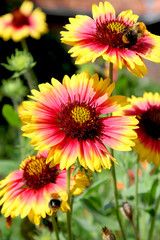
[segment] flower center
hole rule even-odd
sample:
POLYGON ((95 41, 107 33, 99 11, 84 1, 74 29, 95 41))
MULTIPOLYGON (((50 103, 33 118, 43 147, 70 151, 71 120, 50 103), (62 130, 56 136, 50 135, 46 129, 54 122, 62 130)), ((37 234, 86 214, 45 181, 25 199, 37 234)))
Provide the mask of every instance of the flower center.
POLYGON ((17 28, 19 28, 25 25, 29 25, 29 21, 28 17, 23 14, 19 9, 20 8, 16 8, 15 10, 14 8, 12 15, 13 13, 13 17, 12 24, 17 28))
POLYGON ((96 110, 96 108, 89 105, 84 102, 80 103, 77 100, 73 103, 69 102, 66 106, 62 106, 62 110, 60 115, 59 116, 59 123, 60 127, 65 133, 67 137, 76 138, 79 140, 84 140, 91 139, 100 134, 102 127, 102 123, 100 117, 99 119, 99 114, 96 110))
POLYGON ((160 108, 155 107, 151 109, 144 113, 141 118, 139 124, 140 127, 143 128, 146 133, 150 136, 155 139, 160 139, 160 108))
POLYGON ((90 111, 84 107, 78 106, 76 106, 72 111, 71 109, 72 117, 75 121, 76 122, 80 124, 81 125, 90 119, 90 111))
POLYGON ((23 167, 22 168, 24 172, 23 175, 23 180, 24 180, 27 187, 37 190, 41 188, 50 183, 54 183, 58 174, 58 170, 55 168, 57 167, 49 168, 49 164, 46 164, 46 159, 41 157, 40 158, 36 158, 36 156, 30 156, 29 158, 24 160, 25 162, 23 167))
POLYGON ((114 48, 122 48, 126 47, 126 45, 122 40, 122 36, 124 33, 124 28, 128 27, 123 23, 117 22, 118 21, 114 21, 107 23, 109 22, 103 22, 99 23, 97 20, 96 25, 96 33, 95 40, 99 43, 103 45, 108 45, 114 48))

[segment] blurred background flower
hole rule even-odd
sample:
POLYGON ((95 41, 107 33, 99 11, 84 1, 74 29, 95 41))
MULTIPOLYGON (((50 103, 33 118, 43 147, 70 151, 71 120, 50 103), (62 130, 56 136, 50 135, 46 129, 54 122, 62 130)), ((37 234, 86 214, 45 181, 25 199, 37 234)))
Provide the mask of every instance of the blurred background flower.
POLYGON ((136 117, 139 121, 138 127, 139 125, 139 127, 136 131, 139 137, 135 140, 135 144, 134 148, 139 156, 139 160, 143 161, 147 160, 148 163, 153 162, 157 168, 160 164, 160 96, 158 92, 154 94, 150 92, 149 93, 145 92, 143 96, 144 97, 137 97, 137 98, 133 96, 129 100, 132 106, 128 109, 124 111, 124 115, 136 116, 136 117))
POLYGON ((16 8, 10 13, 8 13, 0 17, 0 35, 3 39, 7 41, 11 38, 14 41, 20 41, 25 38, 29 36, 38 39, 40 38, 42 34, 46 33, 48 30, 47 26, 45 13, 44 13, 39 9, 38 8, 34 10, 33 9, 34 6, 32 1, 24 1, 20 7, 21 8, 16 8))

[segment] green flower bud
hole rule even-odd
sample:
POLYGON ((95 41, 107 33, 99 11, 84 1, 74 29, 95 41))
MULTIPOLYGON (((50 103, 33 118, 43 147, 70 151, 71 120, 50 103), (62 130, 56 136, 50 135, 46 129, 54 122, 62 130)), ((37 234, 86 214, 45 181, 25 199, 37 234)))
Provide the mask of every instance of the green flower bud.
POLYGON ((35 66, 36 62, 34 62, 33 58, 31 54, 31 53, 24 51, 19 51, 18 49, 15 50, 15 54, 12 54, 10 58, 8 56, 7 59, 8 64, 2 63, 2 64, 7 70, 15 72, 12 77, 14 78, 18 77, 23 74, 29 69, 35 66))

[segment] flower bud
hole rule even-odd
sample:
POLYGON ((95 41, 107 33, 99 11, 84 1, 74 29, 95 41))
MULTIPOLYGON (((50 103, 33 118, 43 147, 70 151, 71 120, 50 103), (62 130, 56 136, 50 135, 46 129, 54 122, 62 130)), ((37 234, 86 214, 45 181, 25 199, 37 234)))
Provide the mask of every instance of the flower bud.
POLYGON ((121 209, 122 214, 129 220, 132 221, 133 215, 132 206, 126 201, 127 202, 123 202, 121 209))
POLYGON ((116 238, 112 231, 107 229, 107 227, 103 227, 105 228, 102 228, 102 233, 103 231, 102 238, 104 240, 116 240, 116 238))
POLYGON ((17 48, 15 51, 15 54, 12 54, 10 58, 8 56, 7 61, 8 64, 2 63, 3 66, 8 70, 14 72, 14 75, 13 73, 12 78, 16 78, 23 74, 27 71, 27 69, 33 68, 35 66, 36 62, 35 63, 33 59, 32 54, 26 51, 19 51, 17 48))

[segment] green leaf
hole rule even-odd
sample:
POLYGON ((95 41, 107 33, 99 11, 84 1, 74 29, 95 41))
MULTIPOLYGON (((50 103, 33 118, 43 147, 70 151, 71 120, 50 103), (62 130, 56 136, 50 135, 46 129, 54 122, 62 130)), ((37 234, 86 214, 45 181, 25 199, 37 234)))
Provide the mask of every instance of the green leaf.
POLYGON ((95 231, 95 227, 91 224, 85 219, 82 219, 78 217, 73 216, 74 221, 76 221, 84 230, 89 231, 95 231))
POLYGON ((156 197, 157 190, 159 185, 159 180, 157 179, 155 179, 152 186, 151 191, 151 193, 150 204, 154 202, 156 197))
POLYGON ((111 208, 112 208, 116 205, 112 202, 110 202, 104 206, 104 210, 111 208))
POLYGON ((6 69, 10 71, 14 71, 12 66, 9 65, 4 63, 2 63, 0 64, 6 68, 6 69))
POLYGON ((86 192, 83 193, 85 194, 83 194, 78 198, 82 199, 80 198, 85 198, 89 196, 92 192, 96 192, 99 187, 103 184, 109 181, 110 178, 108 177, 101 179, 93 184, 93 185, 90 186, 90 188, 88 188, 86 192))
POLYGON ((5 104, 2 109, 2 113, 4 117, 11 126, 21 126, 21 122, 18 116, 18 115, 11 105, 7 104, 5 104))
POLYGON ((74 177, 80 169, 80 168, 81 167, 77 166, 73 169, 72 173, 72 177, 74 177))
POLYGON ((143 211, 147 212, 149 214, 153 217, 155 215, 155 211, 154 208, 148 208, 144 209, 143 207, 143 211))

